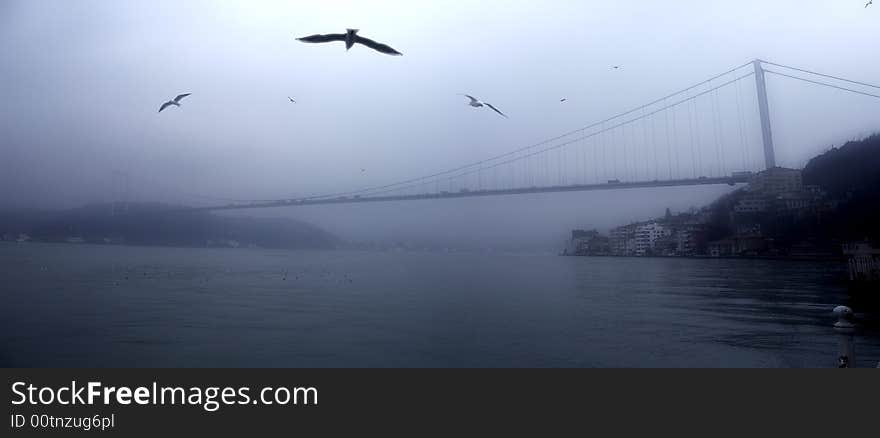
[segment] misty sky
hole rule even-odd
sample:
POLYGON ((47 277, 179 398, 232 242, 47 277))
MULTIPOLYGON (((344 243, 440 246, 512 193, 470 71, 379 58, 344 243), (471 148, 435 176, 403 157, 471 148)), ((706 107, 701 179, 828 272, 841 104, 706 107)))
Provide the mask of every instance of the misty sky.
MULTIPOLYGON (((203 205, 211 198, 270 199, 354 189, 429 174, 528 145, 624 111, 756 58, 874 83, 880 82, 880 10, 859 0, 614 2, 610 1, 423 1, 4 1, 0 5, 0 90, 7 103, 0 108, 0 205, 22 207, 67 207, 119 198, 118 171, 130 175, 129 199, 203 205), (341 43, 314 45, 297 42, 294 37, 342 31, 359 27, 362 35, 386 42, 405 55, 391 58, 358 45, 347 52, 341 43), (470 93, 500 107, 511 119, 470 108, 458 93, 470 93), (194 93, 179 107, 156 113, 162 102, 182 92, 194 93)), ((603 227, 662 214, 664 207, 679 209, 702 205, 730 188, 703 187, 328 207, 251 211, 246 214, 288 216, 307 220, 350 239, 409 238, 542 242, 557 240, 573 227, 603 227)), ((768 76, 774 136, 780 165, 797 167, 831 145, 880 130, 880 101, 768 76)), ((741 84, 745 135, 729 128, 719 136, 747 168, 761 166, 753 81, 741 84)), ((721 99, 728 122, 736 110, 721 99)), ((710 155, 702 165, 713 167, 710 155)), ((586 163, 597 155, 581 156, 586 163)))

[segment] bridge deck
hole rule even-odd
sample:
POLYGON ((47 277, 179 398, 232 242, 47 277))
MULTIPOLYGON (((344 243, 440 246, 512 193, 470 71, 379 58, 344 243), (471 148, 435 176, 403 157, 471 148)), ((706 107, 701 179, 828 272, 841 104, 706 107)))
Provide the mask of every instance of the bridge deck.
POLYGON ((316 199, 296 199, 261 202, 204 207, 196 207, 191 210, 226 210, 281 207, 378 202, 405 201, 461 198, 487 196, 498 196, 543 193, 585 191, 630 189, 656 187, 663 187, 724 184, 733 185, 748 182, 749 176, 728 176, 726 177, 704 177, 692 179, 680 179, 663 181, 613 182, 598 184, 583 184, 488 190, 464 190, 456 192, 447 192, 404 195, 374 196, 354 196, 316 199))

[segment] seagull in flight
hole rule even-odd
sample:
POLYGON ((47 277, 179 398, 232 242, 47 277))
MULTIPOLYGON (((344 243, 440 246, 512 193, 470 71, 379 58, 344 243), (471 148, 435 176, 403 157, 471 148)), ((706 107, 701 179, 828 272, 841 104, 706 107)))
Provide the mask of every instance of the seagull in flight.
POLYGON ((621 67, 618 65, 616 65, 611 68, 615 69, 619 69, 621 67))
POLYGON ((492 105, 486 102, 481 101, 470 95, 462 94, 470 99, 469 105, 476 108, 486 106, 493 110, 503 117, 508 118, 505 114, 492 105))
POLYGON ((319 34, 298 38, 299 41, 310 43, 323 43, 337 41, 344 41, 348 51, 354 44, 358 43, 385 54, 396 56, 400 56, 403 54, 385 44, 379 43, 370 39, 357 35, 358 29, 347 29, 345 34, 319 34))
POLYGON ((865 5, 865 9, 866 8, 871 5, 873 4, 873 0, 869 0, 867 4, 865 5))
POLYGON ((296 103, 296 101, 289 96, 288 97, 289 101, 292 103, 296 103))
POLYGON ((567 100, 567 98, 564 98, 560 99, 560 102, 566 102, 567 100))
POLYGON ((180 101, 184 98, 192 94, 190 93, 184 93, 186 94, 181 94, 177 96, 173 99, 166 102, 162 104, 158 112, 160 112, 169 106, 180 106, 180 101))

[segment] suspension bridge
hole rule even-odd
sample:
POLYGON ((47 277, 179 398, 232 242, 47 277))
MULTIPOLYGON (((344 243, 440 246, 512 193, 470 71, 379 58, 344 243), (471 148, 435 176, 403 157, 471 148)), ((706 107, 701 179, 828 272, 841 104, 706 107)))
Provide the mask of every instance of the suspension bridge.
POLYGON ((724 184, 733 185, 746 183, 754 173, 776 166, 766 75, 770 75, 854 94, 880 99, 880 86, 761 60, 753 60, 671 94, 597 122, 515 150, 437 173, 357 190, 282 199, 242 200, 225 204, 194 208, 194 210, 220 210, 438 199, 562 192, 724 184))

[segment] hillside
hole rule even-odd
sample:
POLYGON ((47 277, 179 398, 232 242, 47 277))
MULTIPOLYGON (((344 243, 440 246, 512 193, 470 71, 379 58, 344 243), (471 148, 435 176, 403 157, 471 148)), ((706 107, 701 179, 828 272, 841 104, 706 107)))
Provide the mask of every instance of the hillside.
POLYGON ((174 206, 150 203, 134 203, 122 207, 112 204, 96 204, 70 210, 58 211, 9 211, 0 213, 0 235, 16 236, 20 233, 27 233, 34 241, 60 242, 72 237, 80 238, 89 243, 122 243, 136 245, 187 246, 246 246, 253 245, 266 248, 333 248, 338 241, 335 237, 314 225, 291 219, 269 219, 221 216, 202 211, 163 213, 174 206))
POLYGON ((831 197, 841 199, 846 198, 851 193, 857 197, 874 196, 880 195, 877 190, 880 186, 880 135, 874 135, 863 140, 848 142, 839 148, 834 148, 810 160, 803 170, 804 184, 821 186, 831 197))
POLYGON ((785 257, 828 259, 842 256, 844 244, 866 240, 880 243, 880 134, 857 141, 852 141, 812 158, 803 170, 776 167, 762 171, 752 176, 747 187, 725 194, 703 209, 672 215, 668 210, 665 217, 622 225, 612 229, 607 237, 582 230, 574 230, 566 253, 581 255, 603 255, 642 256, 646 255, 727 257, 734 256, 785 257))
POLYGON ((880 242, 880 164, 880 135, 874 135, 863 140, 849 142, 839 148, 834 148, 825 153, 814 158, 806 165, 803 171, 804 184, 820 186, 831 198, 841 201, 838 210, 833 214, 823 219, 821 226, 825 234, 847 240, 858 240, 866 238, 880 242))

